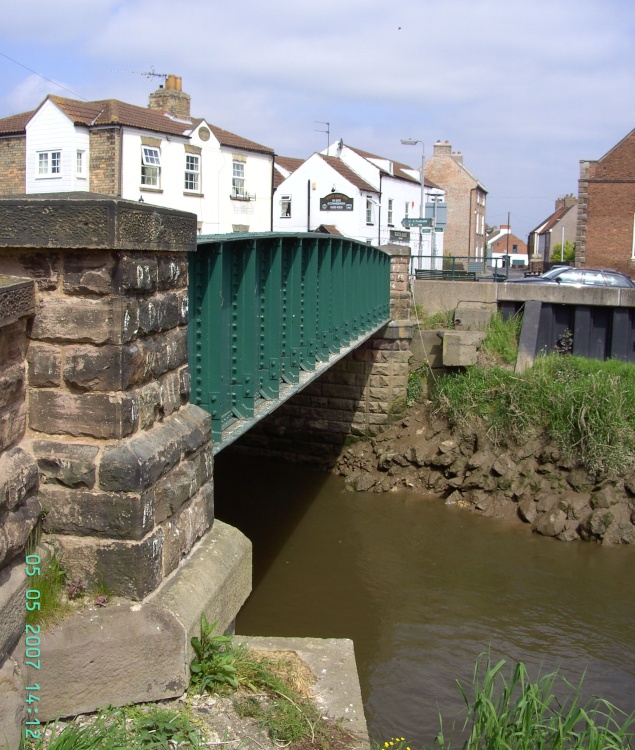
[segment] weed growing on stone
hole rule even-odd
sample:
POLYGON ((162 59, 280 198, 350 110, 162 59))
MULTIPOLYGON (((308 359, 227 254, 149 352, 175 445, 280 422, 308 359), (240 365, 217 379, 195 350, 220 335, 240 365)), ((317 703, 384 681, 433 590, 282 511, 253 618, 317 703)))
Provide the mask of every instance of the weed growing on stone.
POLYGON ((423 330, 447 330, 456 328, 454 318, 455 313, 454 309, 443 310, 431 313, 426 311, 421 305, 416 304, 411 307, 411 320, 423 330))
POLYGON ((39 572, 31 578, 29 584, 30 588, 39 590, 40 594, 39 600, 40 608, 26 613, 26 622, 31 625, 38 624, 44 627, 62 619, 72 608, 64 596, 64 592, 66 581, 66 575, 58 559, 53 553, 48 560, 42 562, 39 568, 39 572))
POLYGON ((28 741, 25 747, 29 750, 98 750, 143 750, 151 748, 158 750, 170 750, 181 747, 196 750, 203 747, 199 730, 193 724, 186 709, 170 710, 154 706, 145 707, 132 706, 121 709, 108 709, 101 712, 95 717, 82 717, 69 723, 55 723, 48 726, 39 739, 28 741))
POLYGON ((213 635, 216 622, 210 625, 203 614, 201 621, 201 638, 192 638, 192 644, 196 655, 190 666, 192 675, 191 689, 196 692, 206 691, 224 693, 235 692, 234 706, 240 716, 252 718, 267 730, 272 740, 277 744, 299 748, 304 747, 334 748, 347 746, 351 736, 334 721, 324 719, 310 698, 309 689, 315 678, 306 665, 292 652, 282 654, 250 649, 244 644, 235 645, 230 635, 213 635))

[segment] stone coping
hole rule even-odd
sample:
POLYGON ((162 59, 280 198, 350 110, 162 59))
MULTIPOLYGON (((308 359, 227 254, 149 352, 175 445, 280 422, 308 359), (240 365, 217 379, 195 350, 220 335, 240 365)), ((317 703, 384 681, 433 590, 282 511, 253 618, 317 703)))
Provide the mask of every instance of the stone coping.
POLYGON ((27 279, 2 275, 0 273, 0 327, 11 324, 22 317, 35 315, 35 288, 34 283, 31 279, 27 279))
POLYGON ((190 252, 196 251, 197 216, 192 213, 88 192, 71 192, 69 193, 39 194, 24 196, 0 197, 0 248, 115 250, 190 252))

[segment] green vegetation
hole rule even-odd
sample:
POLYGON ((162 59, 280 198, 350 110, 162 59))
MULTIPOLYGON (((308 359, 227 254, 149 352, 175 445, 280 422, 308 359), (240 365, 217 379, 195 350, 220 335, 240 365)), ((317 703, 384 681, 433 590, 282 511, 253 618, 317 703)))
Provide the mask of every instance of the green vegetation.
POLYGON ((408 376, 406 403, 408 408, 411 407, 422 399, 425 392, 423 381, 426 372, 424 368, 418 368, 418 369, 411 371, 408 376))
POLYGON ((145 750, 152 748, 159 750, 170 750, 176 747, 185 747, 195 750, 204 747, 199 730, 193 725, 186 709, 176 711, 159 708, 155 706, 144 707, 134 706, 123 709, 108 709, 101 712, 97 718, 86 723, 77 720, 64 726, 53 725, 50 732, 43 733, 40 739, 27 741, 26 747, 30 750, 145 750))
POLYGON ((573 264, 575 260, 575 243, 571 243, 570 241, 565 241, 564 246, 564 258, 561 253, 562 244, 560 243, 555 245, 552 251, 550 260, 556 262, 563 262, 567 264, 573 264))
MULTIPOLYGON (((37 589, 40 593, 38 603, 40 608, 26 612, 26 623, 31 625, 38 624, 44 627, 59 621, 72 609, 71 605, 63 598, 66 575, 54 553, 46 562, 42 562, 39 568, 39 572, 30 579, 29 585, 31 589, 37 589)), ((34 554, 34 550, 37 549, 37 543, 28 545, 28 554, 34 554)))
MULTIPOLYGON (((532 682, 524 664, 519 663, 512 669, 508 680, 503 675, 504 659, 492 666, 490 659, 482 656, 477 662, 474 671, 471 696, 458 684, 467 712, 462 734, 470 734, 458 744, 465 750, 626 750, 631 747, 635 714, 627 715, 606 701, 595 697, 584 703, 582 697, 582 681, 576 688, 557 672, 547 674, 532 682)), ((411 750, 406 738, 393 738, 382 744, 374 743, 374 750, 411 750)), ((441 728, 432 745, 447 750, 453 746, 451 738, 444 735, 442 717, 441 728)))
POLYGON ((454 317, 455 313, 454 309, 444 310, 432 313, 428 312, 420 305, 414 304, 411 309, 411 319, 421 330, 438 330, 442 329, 446 330, 455 328, 454 317))
POLYGON ((334 722, 323 719, 320 713, 309 697, 309 688, 315 677, 296 655, 279 656, 272 653, 251 650, 244 644, 236 646, 229 635, 212 635, 216 624, 210 625, 203 614, 201 620, 201 637, 191 639, 196 655, 190 666, 192 675, 191 688, 194 692, 208 691, 221 693, 236 692, 235 706, 239 715, 255 719, 267 731, 274 742, 279 744, 306 743, 325 748, 340 745, 349 735, 334 722))
POLYGON ((485 333, 485 337, 480 348, 492 362, 498 362, 510 365, 514 365, 517 359, 518 347, 522 325, 522 316, 516 315, 505 318, 499 313, 495 313, 491 318, 485 333))
POLYGON ((519 375, 499 367, 472 367, 461 373, 439 379, 433 397, 436 410, 447 418, 450 424, 463 431, 484 430, 495 444, 513 441, 525 441, 532 435, 546 434, 566 456, 579 461, 593 474, 599 476, 624 473, 635 466, 635 366, 614 360, 605 362, 577 357, 554 354, 538 358, 532 368, 519 375))

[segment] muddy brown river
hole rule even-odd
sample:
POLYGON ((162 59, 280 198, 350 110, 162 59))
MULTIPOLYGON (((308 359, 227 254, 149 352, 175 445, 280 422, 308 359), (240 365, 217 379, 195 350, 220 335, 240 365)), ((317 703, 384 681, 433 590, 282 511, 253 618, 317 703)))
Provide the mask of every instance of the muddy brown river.
POLYGON ((438 712, 443 713, 445 729, 462 719, 462 702, 455 680, 469 687, 477 655, 489 649, 494 660, 524 661, 533 676, 558 668, 575 684, 585 673, 584 694, 602 696, 628 712, 635 710, 635 549, 628 547, 606 548, 586 543, 565 543, 533 535, 525 526, 482 517, 436 500, 408 493, 346 493, 342 479, 293 464, 236 456, 229 447, 216 457, 216 517, 239 528, 254 542, 254 588, 237 621, 238 634, 343 637, 353 639, 370 736, 378 740, 404 735, 413 745, 429 744, 439 730, 438 712))

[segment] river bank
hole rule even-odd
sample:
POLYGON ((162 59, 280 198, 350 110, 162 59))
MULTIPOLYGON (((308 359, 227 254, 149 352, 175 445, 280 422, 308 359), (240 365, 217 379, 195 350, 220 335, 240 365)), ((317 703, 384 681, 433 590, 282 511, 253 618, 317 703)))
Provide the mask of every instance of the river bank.
POLYGON ((563 541, 585 540, 605 544, 635 543, 635 470, 626 475, 596 479, 579 464, 563 456, 560 450, 546 438, 534 438, 521 445, 494 445, 485 434, 460 434, 434 413, 430 401, 413 406, 406 416, 374 438, 357 442, 343 450, 332 471, 345 478, 347 489, 352 491, 381 492, 407 490, 420 494, 437 496, 449 505, 454 505, 488 516, 519 520, 534 532, 563 541))

